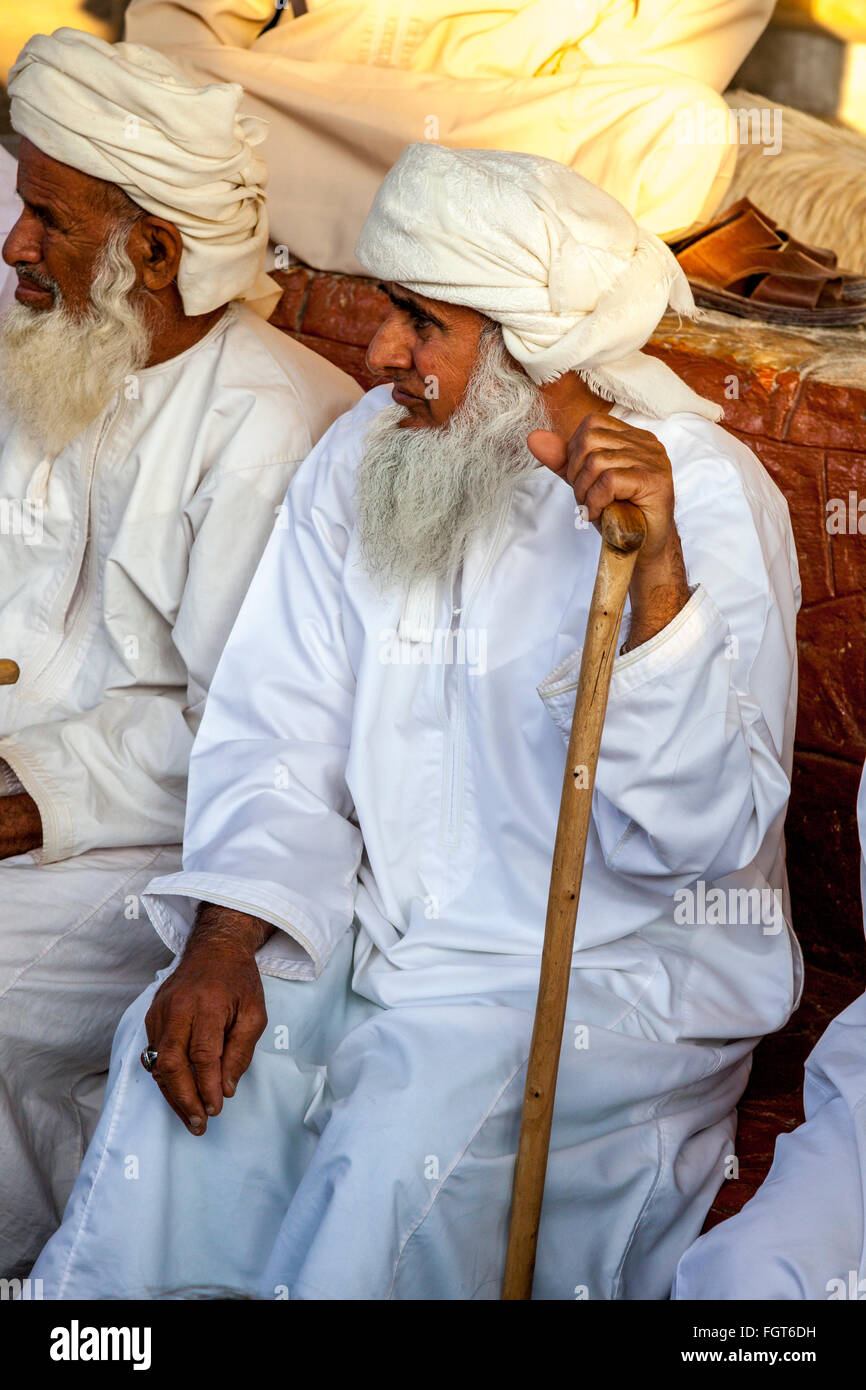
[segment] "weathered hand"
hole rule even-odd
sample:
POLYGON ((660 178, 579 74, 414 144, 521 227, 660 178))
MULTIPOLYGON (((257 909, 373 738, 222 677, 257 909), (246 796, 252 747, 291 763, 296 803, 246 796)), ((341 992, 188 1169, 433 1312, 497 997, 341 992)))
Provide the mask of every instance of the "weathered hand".
POLYGON ((256 1044, 267 1024, 264 993, 254 951, 271 929, 265 924, 239 913, 225 914, 253 927, 251 932, 228 932, 222 923, 219 932, 196 929, 176 970, 166 979, 155 996, 145 1020, 148 1043, 158 1054, 152 1073, 166 1100, 193 1134, 204 1134, 208 1116, 220 1114, 224 1098, 233 1096, 240 1078, 251 1063, 256 1044))
POLYGON ((41 816, 35 801, 27 793, 19 793, 0 798, 0 859, 6 858, 25 853, 42 845, 43 835, 41 816))
POLYGON ((647 535, 636 564, 647 569, 668 549, 676 532, 674 522, 674 490, 671 466, 665 448, 653 434, 602 413, 592 413, 586 417, 568 441, 551 431, 536 430, 530 433, 527 443, 534 456, 571 486, 577 503, 587 509, 588 520, 597 523, 605 507, 614 500, 629 500, 639 507, 646 519, 647 535))
POLYGON ((666 626, 688 601, 689 590, 678 532, 674 520, 674 489, 671 465, 666 450, 654 435, 601 412, 586 416, 568 442, 552 431, 531 431, 526 442, 534 456, 572 487, 577 504, 586 508, 587 519, 597 525, 605 507, 614 500, 632 501, 645 516, 647 534, 636 561, 630 588, 631 620, 627 649, 643 644, 666 626))

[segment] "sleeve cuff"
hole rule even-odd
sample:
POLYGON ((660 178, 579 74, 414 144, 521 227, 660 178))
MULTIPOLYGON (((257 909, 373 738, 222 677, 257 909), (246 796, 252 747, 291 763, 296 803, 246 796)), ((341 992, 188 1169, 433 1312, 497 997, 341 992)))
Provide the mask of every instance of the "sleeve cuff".
POLYGON ((0 740, 0 759, 7 770, 5 775, 14 778, 17 783, 16 791, 26 793, 32 797, 40 813, 43 837, 42 845, 30 852, 37 863, 46 864, 58 862, 76 855, 74 824, 70 808, 65 799, 39 766, 15 740, 14 735, 0 740))
MULTIPOLYGON (((712 634, 713 639, 723 637, 728 630, 725 620, 702 585, 698 585, 686 604, 668 625, 647 642, 614 660, 608 704, 638 689, 642 685, 668 672, 686 655, 690 653, 712 634)), ((562 726, 565 716, 570 720, 578 684, 583 647, 571 654, 552 671, 536 689, 556 723, 562 726)))
POLYGON ((318 933, 303 908, 291 900, 283 888, 209 873, 182 872, 151 880, 141 897, 155 930, 171 951, 178 955, 182 952, 191 933, 198 904, 203 901, 230 908, 264 920, 279 930, 255 954, 261 973, 289 980, 315 980, 320 974, 331 952, 316 940, 318 933))

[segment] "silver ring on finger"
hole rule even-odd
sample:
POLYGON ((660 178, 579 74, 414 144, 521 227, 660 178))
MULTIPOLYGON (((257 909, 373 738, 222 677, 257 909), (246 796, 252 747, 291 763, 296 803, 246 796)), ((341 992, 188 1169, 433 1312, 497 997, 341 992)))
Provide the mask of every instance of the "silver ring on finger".
POLYGON ((143 1067, 149 1073, 153 1073, 153 1068, 159 1053, 148 1045, 140 1054, 140 1059, 143 1067))

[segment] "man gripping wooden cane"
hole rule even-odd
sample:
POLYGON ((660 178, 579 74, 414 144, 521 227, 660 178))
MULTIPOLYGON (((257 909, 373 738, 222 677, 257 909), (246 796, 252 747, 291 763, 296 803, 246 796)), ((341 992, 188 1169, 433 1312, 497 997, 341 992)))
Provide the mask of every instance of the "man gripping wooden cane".
MULTIPOLYGON (((681 546, 674 527, 670 467, 664 450, 653 435, 630 428, 614 418, 598 415, 588 417, 568 444, 552 432, 536 431, 527 440, 536 457, 573 487, 577 504, 602 532, 602 549, 589 613, 565 772, 552 871, 537 1006, 528 1066, 513 1193, 503 1300, 530 1299, 575 930, 595 777, 610 682, 624 607, 641 547, 654 568, 641 585, 651 604, 636 606, 643 625, 663 628, 689 600, 681 546), (643 511, 623 498, 639 494, 653 524, 651 537, 643 511), (643 497, 649 478, 651 502, 643 497)), ((640 644, 631 635, 625 646, 640 644)))
POLYGON ((570 170, 531 155, 413 145, 381 186, 357 250, 391 302, 367 353, 367 367, 384 381, 336 424, 300 470, 219 666, 194 751, 183 870, 150 883, 144 907, 181 959, 128 1010, 117 1036, 106 1105, 63 1225, 35 1267, 48 1297, 90 1297, 209 1283, 290 1300, 499 1299, 567 742, 566 814, 560 823, 544 987, 536 1034, 520 1172, 506 1297, 527 1296, 541 1186, 544 1190, 533 1298, 666 1298, 680 1254, 698 1231, 720 1183, 756 1036, 785 1022, 797 990, 790 942, 758 925, 677 924, 674 902, 721 878, 747 889, 783 877, 782 824, 793 740, 795 565, 786 505, 749 451, 714 423, 720 411, 642 348, 667 308, 695 308, 672 254, 612 200, 570 170), (569 814, 569 798, 593 763, 613 666, 593 796, 581 789, 582 821, 569 814), (557 1097, 545 1180, 543 1158, 558 1055, 557 1097), (142 1181, 124 1181, 122 1155, 140 1155, 142 1181), (610 523, 632 504, 642 519, 618 531, 610 523), (618 628, 626 586, 630 604, 624 655, 618 628), (546 1050, 548 1078, 536 1081, 539 1046, 546 1050))

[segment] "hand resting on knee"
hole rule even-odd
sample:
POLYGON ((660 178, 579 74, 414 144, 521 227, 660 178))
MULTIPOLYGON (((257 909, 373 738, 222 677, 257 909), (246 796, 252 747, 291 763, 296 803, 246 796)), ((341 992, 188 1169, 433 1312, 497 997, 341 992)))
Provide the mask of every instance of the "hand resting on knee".
POLYGON ((157 1054, 151 1072, 169 1105, 194 1135, 204 1134, 208 1117, 221 1113, 223 1098, 233 1096, 240 1078, 251 1062, 255 1047, 267 1024, 264 994, 255 954, 275 929, 259 919, 215 904, 202 903, 180 964, 159 988, 145 1019, 149 1047, 157 1054))

